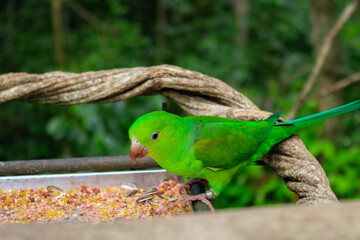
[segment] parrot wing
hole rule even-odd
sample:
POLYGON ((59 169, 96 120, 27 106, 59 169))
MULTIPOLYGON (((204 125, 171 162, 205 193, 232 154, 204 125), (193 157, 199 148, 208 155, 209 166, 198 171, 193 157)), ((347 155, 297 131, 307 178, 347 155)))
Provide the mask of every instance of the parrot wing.
POLYGON ((194 143, 193 147, 196 159, 202 161, 205 167, 207 167, 215 171, 230 168, 242 163, 248 164, 246 160, 256 152, 259 146, 267 136, 276 122, 280 115, 281 114, 276 114, 264 121, 243 121, 206 116, 200 116, 188 117, 188 119, 194 121, 196 128, 194 143))

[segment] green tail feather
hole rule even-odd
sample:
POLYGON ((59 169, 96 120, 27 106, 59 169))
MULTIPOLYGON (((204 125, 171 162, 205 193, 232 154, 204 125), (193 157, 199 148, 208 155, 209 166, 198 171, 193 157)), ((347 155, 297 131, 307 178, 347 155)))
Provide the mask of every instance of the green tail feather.
MULTIPOLYGON (((360 108, 360 100, 344 105, 340 107, 319 113, 287 122, 281 123, 276 123, 265 139, 261 144, 257 150, 246 163, 248 164, 257 163, 256 160, 257 160, 264 155, 276 144, 282 141, 290 136, 299 130, 306 127, 320 122, 325 120, 360 108)), ((274 115, 266 121, 272 122, 279 115, 274 115)))
POLYGON ((282 113, 276 113, 274 114, 264 121, 266 121, 270 123, 270 125, 267 130, 266 130, 264 134, 263 139, 264 140, 272 129, 274 125, 276 125, 277 120, 280 118, 281 114, 282 113))
POLYGON ((360 108, 360 100, 358 100, 351 103, 326 111, 308 116, 301 118, 282 123, 276 124, 276 126, 294 126, 295 131, 306 127, 320 122, 325 120, 348 112, 353 111, 360 108))

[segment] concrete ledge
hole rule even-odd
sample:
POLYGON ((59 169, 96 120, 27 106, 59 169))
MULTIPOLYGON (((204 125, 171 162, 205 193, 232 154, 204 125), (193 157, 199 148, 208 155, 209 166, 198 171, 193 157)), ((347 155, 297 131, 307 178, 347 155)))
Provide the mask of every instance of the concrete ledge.
POLYGON ((321 206, 286 206, 249 208, 219 211, 215 214, 206 214, 131 222, 121 222, 105 224, 70 224, 66 225, 58 224, 29 224, 25 225, 17 224, 0 225, 0 233, 1 239, 15 240, 26 239, 49 239, 53 240, 72 239, 80 240, 85 239, 95 240, 130 239, 155 239, 159 240, 166 239, 219 239, 223 240, 234 239, 354 239, 360 239, 360 202, 347 202, 341 204, 321 206))

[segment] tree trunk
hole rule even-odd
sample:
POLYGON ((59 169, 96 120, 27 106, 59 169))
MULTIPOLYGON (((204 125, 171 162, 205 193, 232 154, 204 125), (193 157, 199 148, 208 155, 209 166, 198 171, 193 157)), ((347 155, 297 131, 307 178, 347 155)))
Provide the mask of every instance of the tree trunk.
POLYGON ((65 63, 64 42, 64 30, 62 18, 62 9, 63 7, 62 0, 53 0, 52 3, 52 19, 53 29, 54 45, 54 49, 55 61, 58 66, 60 69, 64 67, 65 63))
POLYGON ((6 31, 4 32, 4 36, 3 41, 4 47, 10 51, 14 51, 14 44, 13 37, 15 29, 16 29, 15 24, 16 15, 15 12, 16 10, 15 1, 8 1, 6 5, 6 22, 4 23, 6 31))
POLYGON ((248 41, 248 34, 249 30, 248 23, 248 18, 251 6, 249 1, 247 0, 235 0, 234 3, 233 10, 235 15, 236 23, 236 43, 246 45, 248 41))
POLYGON ((159 64, 163 63, 164 59, 165 52, 166 38, 165 32, 166 30, 166 0, 157 0, 157 11, 156 40, 155 64, 159 64))
MULTIPOLYGON (((311 35, 314 46, 314 56, 318 55, 323 44, 326 35, 333 26, 336 19, 336 4, 334 0, 310 0, 310 12, 312 30, 311 35)), ((340 77, 341 67, 342 62, 340 52, 340 45, 337 37, 333 46, 330 50, 327 60, 324 65, 323 70, 319 77, 320 84, 320 88, 323 89, 335 84, 340 77)), ((323 97, 319 101, 319 111, 323 111, 337 107, 342 105, 341 96, 340 92, 323 97)), ((323 133, 324 137, 329 138, 335 141, 339 128, 339 118, 332 118, 323 123, 325 128, 323 133)))

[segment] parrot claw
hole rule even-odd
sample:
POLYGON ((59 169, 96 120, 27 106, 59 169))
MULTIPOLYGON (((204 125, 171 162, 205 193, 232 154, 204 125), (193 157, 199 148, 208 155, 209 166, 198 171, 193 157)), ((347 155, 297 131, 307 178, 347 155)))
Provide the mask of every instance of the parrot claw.
POLYGON ((208 181, 204 179, 196 178, 188 178, 188 180, 184 183, 182 184, 181 189, 185 189, 189 190, 190 189, 190 185, 194 183, 199 183, 203 184, 205 188, 208 188, 209 186, 208 181))
POLYGON ((182 205, 185 206, 188 201, 200 201, 207 205, 209 208, 211 212, 211 213, 215 213, 215 211, 211 203, 208 199, 208 197, 206 193, 203 193, 201 194, 189 196, 188 197, 187 195, 183 201, 182 205))

